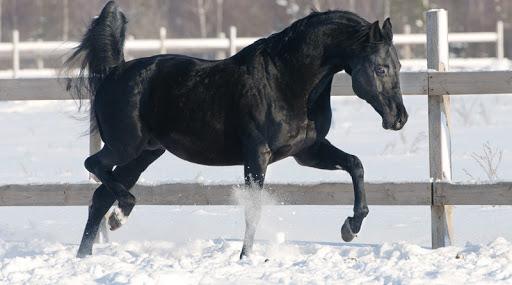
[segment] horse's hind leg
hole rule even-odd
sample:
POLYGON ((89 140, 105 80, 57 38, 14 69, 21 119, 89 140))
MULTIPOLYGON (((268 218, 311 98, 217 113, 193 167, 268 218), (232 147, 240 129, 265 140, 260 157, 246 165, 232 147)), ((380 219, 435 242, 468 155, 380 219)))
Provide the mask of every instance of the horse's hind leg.
MULTIPOLYGON (((92 254, 92 247, 102 219, 106 213, 115 202, 116 198, 113 192, 108 190, 104 184, 102 184, 95 190, 89 210, 89 215, 77 256, 81 257, 92 254)), ((141 173, 153 162, 164 153, 164 150, 159 149, 157 150, 145 150, 135 159, 124 165, 117 167, 112 174, 113 178, 123 185, 127 190, 133 187, 137 181, 141 173)))
POLYGON ((347 171, 351 176, 354 189, 354 216, 346 219, 342 227, 341 232, 343 240, 347 242, 351 241, 360 230, 363 220, 369 212, 364 187, 364 171, 360 160, 355 156, 344 152, 331 145, 325 138, 312 146, 296 155, 295 158, 299 164, 306 166, 322 169, 333 170, 342 169, 347 171))
POLYGON ((105 145, 99 152, 86 159, 85 164, 86 169, 95 175, 107 189, 111 191, 118 202, 119 207, 125 216, 129 215, 135 204, 135 198, 113 175, 112 169, 116 166, 124 165, 137 157, 142 150, 135 149, 130 151, 125 151, 124 155, 113 151, 109 146, 105 145))

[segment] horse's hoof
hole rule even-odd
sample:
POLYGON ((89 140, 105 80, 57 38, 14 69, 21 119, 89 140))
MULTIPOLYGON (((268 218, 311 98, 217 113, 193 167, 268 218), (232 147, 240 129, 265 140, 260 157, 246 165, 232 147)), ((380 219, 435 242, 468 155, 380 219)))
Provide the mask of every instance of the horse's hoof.
POLYGON ((81 259, 86 257, 90 255, 92 255, 92 253, 90 253, 78 251, 76 257, 81 259))
POLYGON ((126 216, 125 216, 120 208, 116 207, 112 212, 109 217, 108 222, 111 231, 117 230, 119 228, 126 222, 126 216))
POLYGON ((351 218, 347 218, 342 226, 341 230, 341 234, 342 238, 345 242, 349 242, 353 240, 356 236, 356 234, 354 234, 351 228, 349 220, 351 218))

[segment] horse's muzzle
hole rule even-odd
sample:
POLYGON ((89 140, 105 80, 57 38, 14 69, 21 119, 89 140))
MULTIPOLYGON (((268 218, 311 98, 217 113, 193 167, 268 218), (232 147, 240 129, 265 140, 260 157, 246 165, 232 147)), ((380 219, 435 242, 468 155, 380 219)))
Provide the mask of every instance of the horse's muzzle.
POLYGON ((408 119, 408 114, 404 106, 402 105, 398 107, 398 111, 396 116, 394 120, 383 120, 382 125, 384 129, 389 130, 398 130, 402 129, 405 125, 408 119))
POLYGON ((394 123, 392 124, 391 129, 394 130, 398 130, 402 129, 405 125, 408 119, 408 114, 405 108, 405 107, 402 106, 399 110, 398 115, 394 123))

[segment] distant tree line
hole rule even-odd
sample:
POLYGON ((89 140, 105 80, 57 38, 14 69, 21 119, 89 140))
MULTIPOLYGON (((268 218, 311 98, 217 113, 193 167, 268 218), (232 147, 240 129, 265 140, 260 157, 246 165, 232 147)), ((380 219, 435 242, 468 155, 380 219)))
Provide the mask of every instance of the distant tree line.
MULTIPOLYGON (((391 16, 395 32, 402 32, 405 25, 409 25, 413 33, 424 31, 424 11, 433 8, 444 8, 448 10, 450 30, 454 32, 475 31, 495 31, 496 20, 504 20, 506 31, 511 31, 512 1, 508 0, 268 0, 262 1, 236 0, 117 0, 129 18, 129 28, 128 33, 136 38, 158 38, 160 26, 167 27, 167 37, 177 38, 190 37, 215 37, 232 25, 237 26, 239 36, 263 36, 275 31, 279 31, 293 21, 315 10, 321 11, 335 9, 352 10, 371 21, 378 19, 382 21, 387 16, 391 16)), ((91 18, 97 14, 107 0, 0 0, 0 41, 10 41, 12 29, 20 30, 21 40, 77 40, 84 31, 91 18)), ((472 56, 493 56, 494 49, 487 44, 472 44, 467 51, 472 56)), ((506 55, 512 55, 512 37, 507 37, 506 55)))

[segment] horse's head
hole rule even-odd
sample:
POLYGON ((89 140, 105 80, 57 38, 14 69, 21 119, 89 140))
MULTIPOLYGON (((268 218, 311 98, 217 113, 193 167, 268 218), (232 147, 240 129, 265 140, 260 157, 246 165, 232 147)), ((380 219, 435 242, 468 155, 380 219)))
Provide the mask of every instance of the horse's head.
POLYGON ((408 115, 402 101, 402 96, 399 79, 399 72, 401 67, 396 50, 392 42, 393 35, 391 22, 388 17, 380 29, 378 21, 370 25, 367 36, 365 39, 367 50, 361 50, 360 55, 357 55, 350 59, 349 65, 345 70, 352 76, 352 87, 357 96, 365 100, 379 113, 382 118, 382 125, 384 129, 400 130, 405 124, 408 118, 408 115))

